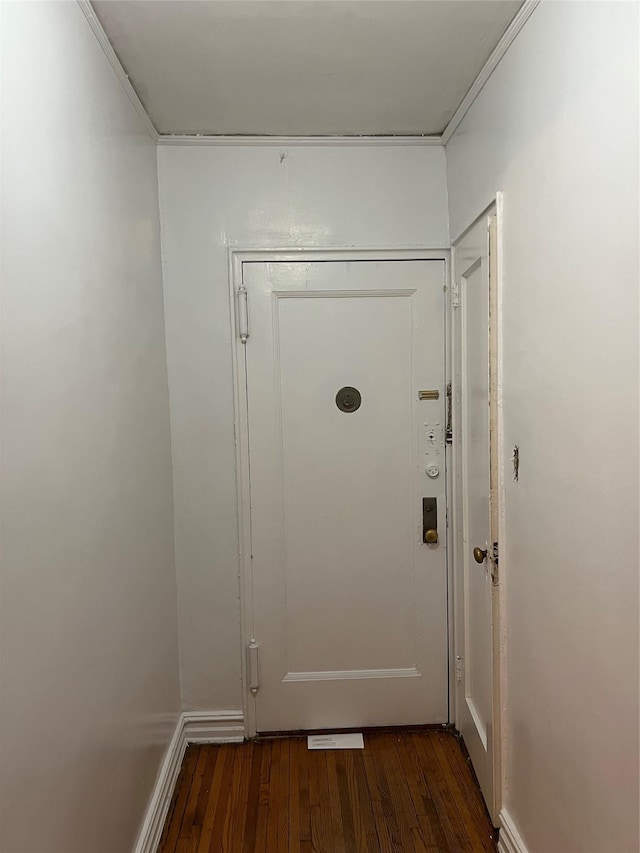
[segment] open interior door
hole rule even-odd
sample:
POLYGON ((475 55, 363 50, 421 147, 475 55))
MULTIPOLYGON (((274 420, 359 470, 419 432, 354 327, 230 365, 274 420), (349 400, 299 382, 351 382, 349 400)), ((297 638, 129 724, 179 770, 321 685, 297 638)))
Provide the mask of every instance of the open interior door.
POLYGON ((497 312, 497 262, 496 211, 494 206, 466 232, 454 248, 455 313, 454 320, 454 346, 456 399, 455 488, 456 493, 454 578, 456 617, 456 721, 469 753, 492 820, 497 825, 500 789, 498 642, 498 461, 497 312))

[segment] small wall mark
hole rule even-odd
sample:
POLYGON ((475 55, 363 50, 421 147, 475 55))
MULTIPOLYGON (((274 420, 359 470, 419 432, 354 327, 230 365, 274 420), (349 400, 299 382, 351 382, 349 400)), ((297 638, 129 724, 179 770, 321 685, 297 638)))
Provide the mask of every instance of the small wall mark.
POLYGON ((519 478, 519 468, 520 462, 519 449, 519 445, 514 445, 513 454, 511 458, 513 463, 513 477, 514 481, 518 482, 519 478))
POLYGON ((287 157, 288 156, 287 153, 283 152, 280 155, 280 164, 282 164, 287 157))

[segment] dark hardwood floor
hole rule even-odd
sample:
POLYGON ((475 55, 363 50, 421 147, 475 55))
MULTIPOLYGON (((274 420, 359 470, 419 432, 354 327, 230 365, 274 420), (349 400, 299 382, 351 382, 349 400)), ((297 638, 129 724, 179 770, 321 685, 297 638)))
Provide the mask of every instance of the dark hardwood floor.
POLYGON ((213 853, 218 851, 322 853, 388 853, 400 851, 496 851, 495 835, 472 773, 458 740, 452 733, 439 729, 365 731, 365 750, 308 751, 306 737, 273 738, 239 744, 190 746, 187 750, 159 848, 160 853, 213 853))

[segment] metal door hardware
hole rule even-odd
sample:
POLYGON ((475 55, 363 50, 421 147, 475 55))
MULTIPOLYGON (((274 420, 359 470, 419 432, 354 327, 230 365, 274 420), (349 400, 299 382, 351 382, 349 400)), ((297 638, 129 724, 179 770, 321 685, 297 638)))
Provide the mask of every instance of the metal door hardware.
POLYGON ((440 395, 439 390, 419 390, 418 394, 419 400, 438 400, 440 395))
POLYGON ((437 515, 437 498, 423 497, 423 542, 427 544, 436 544, 438 541, 438 533, 437 526, 438 522, 437 515))
POLYGON ((484 550, 479 547, 475 547, 473 550, 473 554, 474 558, 477 563, 482 564, 486 560, 487 556, 487 549, 484 550))
POLYGON ((337 407, 342 411, 348 413, 355 412, 361 406, 361 394, 355 387, 345 386, 338 391, 335 399, 337 407))
POLYGON ((238 326, 239 336, 242 344, 246 344, 249 336, 248 313, 248 293, 243 282, 239 288, 237 293, 238 301, 238 326))
POLYGON ((260 686, 259 671, 259 646, 255 638, 252 638, 247 648, 248 685, 251 693, 255 695, 258 691, 260 686))
POLYGON ((491 575, 493 584, 497 586, 499 583, 499 544, 496 540, 492 545, 491 568, 491 575))
POLYGON ((448 383, 446 387, 447 405, 447 413, 446 436, 446 444, 452 444, 453 440, 452 417, 452 384, 448 383))

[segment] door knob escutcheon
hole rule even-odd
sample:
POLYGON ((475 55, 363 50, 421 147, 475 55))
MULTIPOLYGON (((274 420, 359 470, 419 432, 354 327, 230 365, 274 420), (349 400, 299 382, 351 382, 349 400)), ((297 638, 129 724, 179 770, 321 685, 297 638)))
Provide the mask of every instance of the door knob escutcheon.
POLYGON ((484 550, 476 546, 473 550, 473 555, 476 562, 480 564, 486 560, 487 554, 487 549, 484 550))

